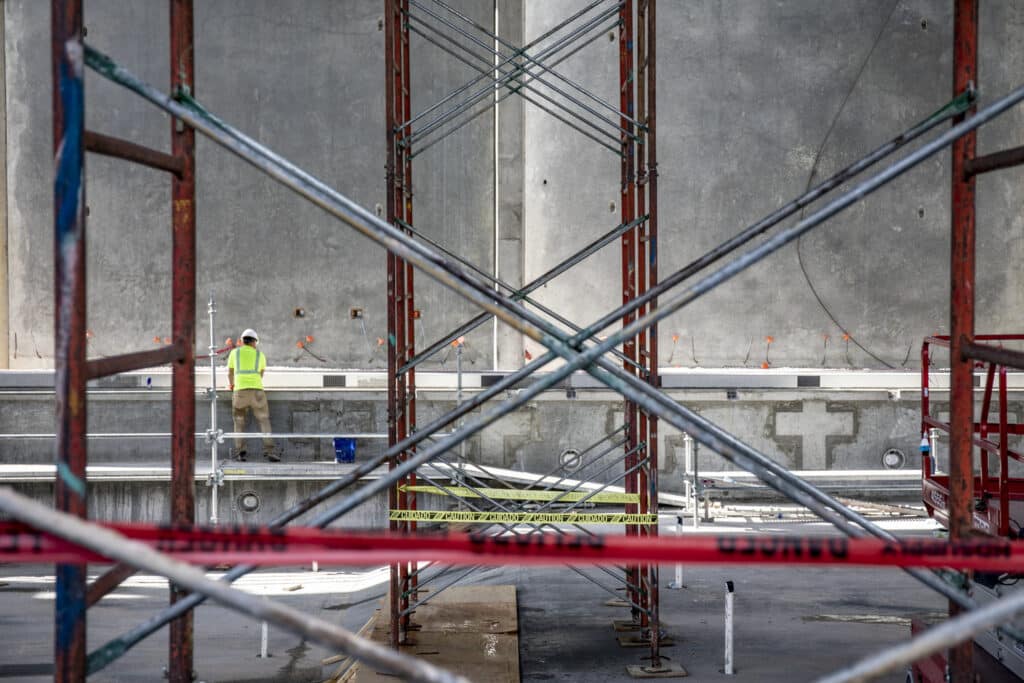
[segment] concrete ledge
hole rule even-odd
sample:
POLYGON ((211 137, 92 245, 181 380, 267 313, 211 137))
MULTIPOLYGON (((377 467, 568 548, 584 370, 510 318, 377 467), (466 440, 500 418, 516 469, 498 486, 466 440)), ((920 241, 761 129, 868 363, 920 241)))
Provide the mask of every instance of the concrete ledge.
MULTIPOLYGON (((662 387, 666 389, 745 389, 864 390, 897 390, 916 391, 920 389, 920 372, 915 370, 890 371, 816 368, 661 368, 662 387)), ((386 391, 386 373, 379 371, 270 367, 263 381, 267 391, 295 390, 340 391, 386 391)), ((89 387, 95 390, 145 390, 170 388, 171 374, 168 368, 156 368, 149 371, 131 372, 91 381, 89 387)), ((0 370, 0 391, 53 391, 53 370, 0 370)), ((420 371, 416 375, 417 391, 454 391, 459 383, 456 372, 420 371)), ((462 376, 463 390, 478 391, 494 384, 510 373, 496 372, 464 372, 462 376)), ((606 389, 604 385, 585 372, 576 372, 552 389, 606 389)), ((933 391, 947 391, 949 384, 948 370, 937 369, 932 371, 930 382, 933 391)), ((196 388, 204 391, 211 386, 209 374, 199 365, 196 375, 196 388)), ((1024 390, 1024 373, 1009 373, 1008 385, 1011 389, 1024 390)), ((217 387, 223 390, 227 387, 226 369, 220 368, 217 374, 217 387)), ((975 374, 975 387, 982 388, 982 376, 975 374)))
MULTIPOLYGON (((275 463, 222 461, 222 468, 226 479, 241 481, 326 481, 336 479, 355 470, 356 464, 339 464, 331 462, 317 463, 275 463)), ((87 470, 87 479, 90 483, 111 482, 169 482, 171 477, 171 466, 122 464, 107 464, 103 465, 88 465, 87 470)), ((50 482, 54 480, 56 469, 54 465, 42 464, 0 464, 0 483, 50 482)), ((195 481, 206 481, 211 473, 210 462, 196 463, 195 481)), ((362 480, 374 479, 386 472, 386 467, 379 467, 362 480)))

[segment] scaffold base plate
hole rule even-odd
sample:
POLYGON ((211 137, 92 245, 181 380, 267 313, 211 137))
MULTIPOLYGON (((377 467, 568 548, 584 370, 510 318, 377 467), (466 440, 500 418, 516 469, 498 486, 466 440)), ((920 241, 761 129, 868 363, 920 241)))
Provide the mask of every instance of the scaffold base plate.
POLYGON ((623 599, 614 598, 608 600, 604 603, 606 606, 615 607, 630 607, 630 605, 627 601, 623 599))
POLYGON ((666 663, 655 667, 644 665, 630 665, 626 667, 628 675, 633 678, 676 678, 688 676, 688 672, 680 664, 674 663, 666 663))

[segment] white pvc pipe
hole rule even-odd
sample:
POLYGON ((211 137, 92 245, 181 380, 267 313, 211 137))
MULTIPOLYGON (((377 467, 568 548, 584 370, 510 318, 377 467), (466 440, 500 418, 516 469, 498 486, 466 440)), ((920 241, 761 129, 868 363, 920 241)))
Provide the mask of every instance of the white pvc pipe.
MULTIPOLYGON (((457 340, 456 353, 457 385, 457 391, 456 406, 462 405, 463 400, 463 369, 462 365, 463 353, 463 340, 457 340)), ((466 440, 462 440, 459 445, 459 460, 456 472, 456 484, 461 487, 465 485, 465 478, 464 469, 466 461, 466 440)), ((458 499, 458 510, 464 510, 464 502, 462 498, 458 499)), ((465 425, 464 417, 459 420, 457 427, 460 429, 465 425)))
POLYGON ((261 622, 261 640, 259 657, 264 659, 269 657, 268 648, 268 623, 264 621, 265 622, 261 622))
POLYGON ((734 602, 734 585, 732 581, 726 581, 725 608, 725 636, 724 659, 724 674, 729 675, 734 675, 734 649, 733 626, 734 602))
POLYGON ((690 435, 684 433, 684 443, 686 450, 690 455, 690 463, 692 475, 693 513, 693 523, 694 529, 699 528, 700 521, 699 516, 699 497, 701 492, 701 488, 699 482, 697 443, 690 435))
MULTIPOLYGON (((682 564, 678 562, 675 566, 675 580, 667 586, 671 589, 683 589, 682 576, 682 564)), ((680 539, 683 535, 683 518, 681 514, 677 515, 676 534, 680 539)))
POLYGON ((693 469, 693 439, 689 435, 684 433, 683 435, 684 445, 684 495, 688 504, 692 493, 692 485, 690 479, 693 469))

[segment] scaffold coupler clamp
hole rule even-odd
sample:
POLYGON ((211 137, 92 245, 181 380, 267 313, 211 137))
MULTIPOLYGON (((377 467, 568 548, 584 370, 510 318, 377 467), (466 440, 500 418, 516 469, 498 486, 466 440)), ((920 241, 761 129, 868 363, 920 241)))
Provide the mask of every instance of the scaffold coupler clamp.
POLYGON ((214 443, 223 444, 224 442, 224 432, 221 428, 216 430, 208 429, 204 433, 205 443, 210 444, 214 443))
POLYGON ((220 464, 215 471, 211 472, 208 476, 206 482, 207 487, 222 487, 224 484, 224 477, 223 464, 220 464))

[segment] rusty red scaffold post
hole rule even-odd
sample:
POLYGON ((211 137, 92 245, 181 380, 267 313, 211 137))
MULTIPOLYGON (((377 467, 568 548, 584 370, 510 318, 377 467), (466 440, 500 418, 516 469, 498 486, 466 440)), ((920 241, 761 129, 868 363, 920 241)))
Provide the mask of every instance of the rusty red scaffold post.
MULTIPOLYGON (((413 225, 412 157, 410 148, 411 122, 410 48, 407 0, 385 0, 385 64, 387 159, 387 219, 389 223, 413 225)), ((402 369, 414 355, 415 309, 413 265, 389 251, 387 257, 387 285, 388 425, 389 447, 407 439, 415 427, 415 368, 402 369)), ((416 564, 406 562, 391 565, 390 594, 390 643, 396 647, 404 640, 411 623, 411 614, 406 612, 411 598, 415 599, 417 580, 416 564)), ((417 481, 413 472, 389 490, 389 509, 416 510, 416 494, 405 489, 417 481)), ((417 523, 408 521, 389 521, 390 529, 413 532, 417 523)), ((408 450, 391 459, 388 468, 393 469, 412 455, 408 450)))
MULTIPOLYGON (((962 343, 973 341, 974 332, 975 282, 975 179, 965 174, 965 164, 975 156, 976 134, 972 131, 955 142, 952 147, 950 308, 951 364, 950 409, 951 432, 950 439, 950 479, 949 528, 952 540, 961 540, 971 535, 973 502, 973 361, 962 354, 962 343)), ((970 83, 977 85, 978 0, 954 0, 953 93, 962 92, 970 83)), ((967 642, 950 649, 949 672, 953 683, 965 683, 973 679, 973 643, 967 642)), ((951 603, 949 610, 951 617, 961 612, 959 605, 951 603)))
MULTIPOLYGON (((171 123, 171 155, 127 141, 84 130, 83 0, 51 0, 55 164, 54 208, 55 218, 55 389, 57 418, 55 508, 83 517, 87 516, 86 450, 87 380, 171 362, 172 366, 172 451, 171 521, 180 525, 194 522, 195 383, 194 378, 195 307, 195 226, 194 131, 175 119, 171 123), (85 225, 85 150, 131 161, 169 172, 172 176, 172 343, 160 349, 89 360, 86 356, 86 323, 87 319, 85 225)), ((133 572, 122 565, 115 566, 86 590, 86 565, 66 562, 57 566, 57 595, 55 603, 55 678, 60 681, 83 681, 86 675, 86 610, 133 572)), ((171 83, 173 92, 194 92, 193 0, 170 0, 171 83)), ((192 680, 192 616, 189 612, 170 624, 169 680, 183 683, 192 680)), ((171 603, 183 596, 172 585, 171 603)))
MULTIPOLYGON (((185 349, 185 357, 172 364, 172 445, 171 518, 173 524, 192 524, 195 517, 195 382, 194 367, 196 299, 195 131, 180 121, 173 118, 170 122, 172 155, 182 162, 182 173, 172 178, 172 340, 185 349)), ((170 0, 170 81, 172 93, 183 92, 195 97, 193 0, 170 0)), ((173 683, 190 683, 193 679, 193 612, 191 611, 170 623, 169 638, 169 680, 173 683)), ((170 585, 170 602, 174 603, 186 595, 175 584, 170 585)))

